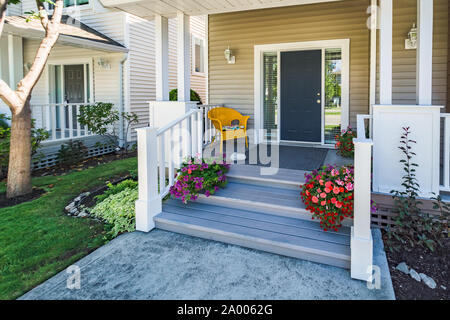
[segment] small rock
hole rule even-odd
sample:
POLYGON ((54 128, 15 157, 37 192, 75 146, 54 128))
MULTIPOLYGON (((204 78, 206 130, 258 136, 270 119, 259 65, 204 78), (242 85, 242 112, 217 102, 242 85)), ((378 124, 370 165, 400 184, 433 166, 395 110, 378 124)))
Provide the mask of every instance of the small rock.
POLYGON ((70 212, 75 208, 75 204, 73 202, 71 203, 65 207, 65 210, 68 212, 70 212))
POLYGON ((421 281, 421 277, 420 276, 415 270, 411 268, 409 273, 411 277, 415 280, 419 282, 421 281))
POLYGON ((79 213, 77 217, 82 218, 88 217, 90 215, 86 212, 84 211, 80 213, 79 213))
POLYGON ((405 262, 401 262, 401 263, 397 265, 396 269, 401 272, 408 275, 410 272, 408 267, 406 263, 405 262))
POLYGON ((422 280, 429 288, 434 289, 437 287, 436 282, 430 277, 422 273, 419 273, 420 277, 422 280))
POLYGON ((441 285, 440 287, 442 288, 440 289, 447 290, 446 286, 441 285))

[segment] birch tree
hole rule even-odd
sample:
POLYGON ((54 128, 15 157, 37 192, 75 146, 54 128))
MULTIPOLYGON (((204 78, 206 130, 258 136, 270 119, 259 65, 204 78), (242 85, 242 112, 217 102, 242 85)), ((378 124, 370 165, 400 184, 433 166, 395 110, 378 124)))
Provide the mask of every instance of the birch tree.
MULTIPOLYGON (((32 191, 31 178, 31 115, 30 100, 32 91, 41 76, 47 62, 49 55, 59 36, 59 32, 61 21, 63 6, 63 0, 56 0, 52 2, 49 0, 36 0, 37 11, 32 14, 34 18, 39 19, 45 33, 38 49, 31 67, 29 71, 18 84, 16 88, 12 88, 4 81, 0 79, 0 98, 7 104, 11 111, 12 116, 11 125, 10 150, 7 183, 7 197, 10 198, 30 193, 32 191), (48 2, 54 4, 53 14, 50 18, 43 3, 48 2)), ((0 0, 0 36, 2 35, 6 14, 6 9, 8 4, 14 4, 19 2, 19 0, 0 0)))

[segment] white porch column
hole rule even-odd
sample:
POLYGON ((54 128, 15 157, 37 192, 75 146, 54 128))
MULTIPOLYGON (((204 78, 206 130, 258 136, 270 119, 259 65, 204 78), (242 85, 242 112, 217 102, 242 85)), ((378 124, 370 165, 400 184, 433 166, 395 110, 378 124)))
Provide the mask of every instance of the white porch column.
POLYGON ((381 11, 380 24, 380 104, 391 105, 392 103, 392 41, 393 19, 393 0, 380 0, 381 11))
POLYGON ((432 65, 433 43, 433 0, 418 0, 418 26, 417 61, 417 73, 416 77, 417 81, 417 103, 420 105, 432 105, 432 65))
POLYGON ((156 79, 156 101, 169 101, 169 80, 168 73, 169 75, 168 60, 168 19, 159 15, 155 15, 155 57, 156 79))
POLYGON ((159 195, 158 188, 158 157, 157 128, 149 127, 151 128, 136 128, 138 141, 138 185, 139 199, 135 202, 136 218, 136 230, 146 232, 152 230, 155 226, 153 218, 162 211, 162 201, 159 195))
POLYGON ((177 73, 178 89, 178 101, 190 101, 190 34, 190 18, 182 12, 177 12, 177 67, 178 75, 177 73))
POLYGON ((354 139, 355 150, 354 185, 354 224, 351 230, 351 277, 357 279, 366 281, 370 279, 372 275, 373 255, 373 241, 370 227, 371 219, 371 214, 370 210, 371 204, 371 173, 372 141, 362 138, 354 139))

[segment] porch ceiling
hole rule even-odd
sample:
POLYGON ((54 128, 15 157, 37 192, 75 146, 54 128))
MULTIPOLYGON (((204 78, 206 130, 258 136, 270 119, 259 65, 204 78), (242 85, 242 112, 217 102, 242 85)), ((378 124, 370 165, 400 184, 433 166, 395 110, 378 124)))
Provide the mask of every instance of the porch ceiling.
POLYGON ((213 14, 242 11, 269 8, 297 5, 311 4, 327 2, 344 1, 342 0, 99 0, 105 7, 112 7, 138 16, 149 20, 153 19, 155 15, 160 15, 168 17, 173 17, 180 11, 192 16, 199 15, 213 14))

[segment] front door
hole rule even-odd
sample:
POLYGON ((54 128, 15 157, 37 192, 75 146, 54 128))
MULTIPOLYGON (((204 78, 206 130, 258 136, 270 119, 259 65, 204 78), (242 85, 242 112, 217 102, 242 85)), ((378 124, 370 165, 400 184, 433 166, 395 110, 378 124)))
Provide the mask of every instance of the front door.
POLYGON ((322 50, 281 52, 281 103, 280 107, 281 117, 281 140, 290 141, 313 142, 321 143, 322 122, 321 91, 322 85, 321 81, 322 67, 322 50))
POLYGON ((65 101, 72 103, 81 103, 85 102, 84 91, 85 80, 84 79, 84 65, 65 65, 64 68, 64 73, 65 101))

